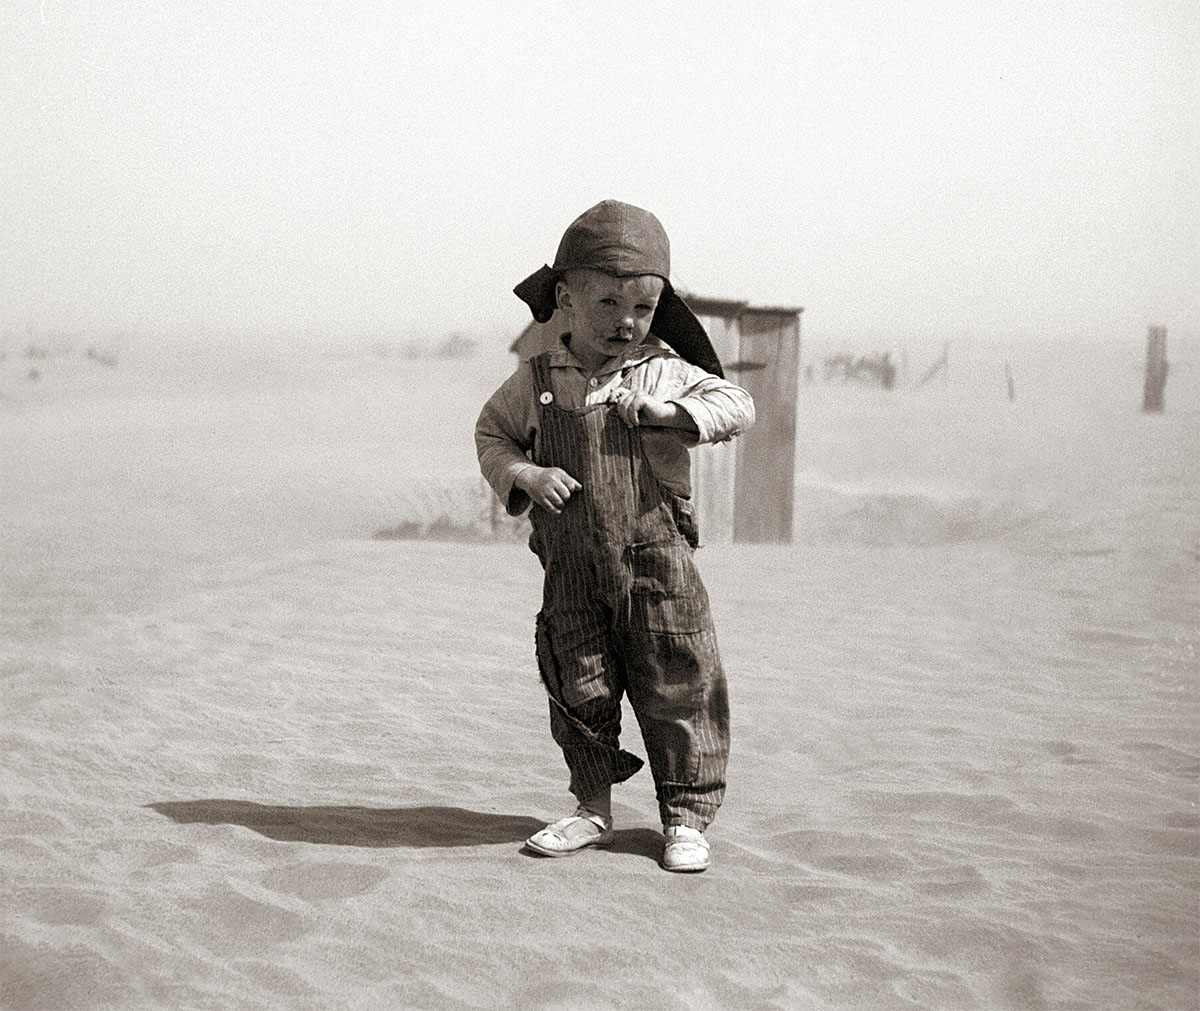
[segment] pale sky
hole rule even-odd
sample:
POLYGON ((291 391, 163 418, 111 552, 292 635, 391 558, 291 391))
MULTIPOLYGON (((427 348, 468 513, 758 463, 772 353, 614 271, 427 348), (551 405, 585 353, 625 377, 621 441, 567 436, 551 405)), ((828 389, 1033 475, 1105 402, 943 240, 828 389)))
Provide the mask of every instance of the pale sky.
POLYGON ((1200 335, 1200 8, 1193 0, 1019 0, 682 3, 225 2, 36 0, 6 3, 0 13, 0 328, 158 334, 176 339, 228 334, 308 341, 507 334, 528 318, 510 288, 553 255, 562 230, 580 211, 609 196, 653 209, 671 234, 675 284, 699 294, 805 307, 805 334, 827 339, 858 335, 1142 341, 1148 323, 1200 335))

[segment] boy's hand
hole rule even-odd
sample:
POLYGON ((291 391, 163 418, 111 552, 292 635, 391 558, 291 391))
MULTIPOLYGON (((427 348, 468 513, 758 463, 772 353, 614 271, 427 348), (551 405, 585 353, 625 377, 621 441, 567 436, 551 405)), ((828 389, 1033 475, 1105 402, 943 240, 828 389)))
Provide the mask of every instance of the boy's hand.
POLYGON ((629 427, 645 426, 679 428, 693 432, 697 431, 695 423, 689 414, 676 403, 664 401, 643 392, 621 387, 613 392, 612 401, 620 418, 629 427))
POLYGON ((557 467, 540 467, 535 465, 524 470, 515 479, 514 484, 528 495, 534 503, 557 515, 573 493, 582 489, 582 484, 565 471, 557 467))

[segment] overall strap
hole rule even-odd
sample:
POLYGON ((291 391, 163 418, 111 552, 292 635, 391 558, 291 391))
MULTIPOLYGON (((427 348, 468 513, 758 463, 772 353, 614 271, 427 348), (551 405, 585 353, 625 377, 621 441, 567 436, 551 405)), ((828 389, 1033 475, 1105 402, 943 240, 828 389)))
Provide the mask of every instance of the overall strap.
POLYGON ((553 396, 551 380, 550 355, 547 351, 530 359, 535 396, 541 404, 542 393, 549 393, 553 396))
POLYGON ((641 358, 631 361, 625 362, 620 369, 621 379, 620 385, 625 388, 632 389, 630 382, 633 373, 642 366, 662 355, 655 355, 648 358, 641 358))

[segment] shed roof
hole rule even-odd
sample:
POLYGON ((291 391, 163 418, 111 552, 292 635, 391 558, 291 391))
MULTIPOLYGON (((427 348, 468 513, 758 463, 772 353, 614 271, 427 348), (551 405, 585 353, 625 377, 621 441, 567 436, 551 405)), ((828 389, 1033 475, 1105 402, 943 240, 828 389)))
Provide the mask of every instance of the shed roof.
POLYGON ((708 297, 682 292, 678 292, 685 303, 696 315, 715 316, 730 318, 736 318, 747 308, 748 304, 745 300, 739 300, 708 297))
POLYGON ((734 318, 748 312, 788 315, 799 315, 804 311, 802 307, 770 305, 755 305, 746 300, 702 296, 684 291, 677 292, 696 315, 718 316, 728 318, 734 318))
POLYGON ((803 313, 804 308, 795 306, 769 306, 747 305, 744 311, 746 312, 783 315, 799 315, 803 313))

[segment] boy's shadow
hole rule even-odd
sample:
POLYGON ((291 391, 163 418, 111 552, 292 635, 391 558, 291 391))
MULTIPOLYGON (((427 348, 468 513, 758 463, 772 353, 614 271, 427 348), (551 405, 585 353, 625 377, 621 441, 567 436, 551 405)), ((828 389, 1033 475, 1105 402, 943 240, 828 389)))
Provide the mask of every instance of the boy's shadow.
MULTIPOLYGON (((457 847, 523 842, 546 823, 531 817, 483 813, 460 808, 433 805, 386 809, 355 806, 299 806, 269 805, 234 799, 204 799, 200 800, 155 802, 145 806, 181 824, 240 825, 276 841, 364 847, 457 847)), ((663 839, 656 833, 644 828, 617 831, 610 851, 656 858, 663 839)))
POLYGON ((447 806, 420 806, 388 809, 353 806, 297 806, 269 805, 230 799, 155 802, 145 806, 181 824, 236 824, 278 841, 365 847, 456 847, 521 842, 544 825, 535 818, 478 812, 447 806))

